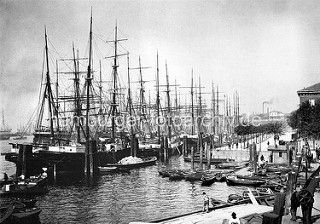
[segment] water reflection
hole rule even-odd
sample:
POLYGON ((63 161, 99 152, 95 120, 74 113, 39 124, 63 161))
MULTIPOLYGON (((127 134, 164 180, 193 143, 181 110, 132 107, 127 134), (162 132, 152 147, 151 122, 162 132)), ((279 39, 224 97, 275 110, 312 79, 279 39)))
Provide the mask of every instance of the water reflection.
MULTIPOLYGON (((67 175, 62 175, 58 174, 56 181, 51 180, 48 193, 44 195, 35 197, 38 199, 37 205, 43 210, 40 214, 40 223, 128 223, 132 221, 148 221, 166 218, 202 209, 202 192, 206 191, 209 196, 226 201, 228 195, 232 193, 242 193, 244 187, 230 187, 223 183, 216 182, 210 187, 202 187, 199 182, 192 183, 184 180, 180 181, 171 181, 167 178, 163 178, 158 174, 158 170, 165 165, 169 168, 190 169, 190 163, 185 163, 182 157, 172 157, 166 164, 159 162, 154 166, 133 170, 129 173, 119 173, 87 179, 83 176, 67 175)), ((5 166, 0 165, 2 171, 7 169, 14 173, 12 164, 5 161, 5 166)), ((2 157, 0 162, 4 161, 2 157)))
MULTIPOLYGON (((57 181, 51 186, 48 194, 38 198, 40 207, 44 209, 40 216, 42 223, 57 223, 61 222, 70 223, 127 223, 131 221, 147 221, 165 218, 202 209, 202 192, 205 191, 212 197, 225 200, 230 193, 242 193, 243 187, 229 187, 224 183, 216 183, 210 187, 202 187, 199 182, 175 181, 169 181, 168 178, 162 178, 158 173, 158 169, 162 167, 162 162, 154 166, 133 170, 129 173, 119 173, 100 176, 96 178, 87 179, 82 177, 65 177, 58 176, 57 181)), ((183 158, 179 157, 169 159, 167 166, 173 168, 187 169, 190 165, 183 162, 183 158)))

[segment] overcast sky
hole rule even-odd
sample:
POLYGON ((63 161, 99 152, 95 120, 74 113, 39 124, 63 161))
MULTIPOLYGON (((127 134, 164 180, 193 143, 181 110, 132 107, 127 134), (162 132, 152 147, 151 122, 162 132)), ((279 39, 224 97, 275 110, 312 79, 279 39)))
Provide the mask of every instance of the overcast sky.
MULTIPOLYGON (((270 108, 287 113, 296 109, 299 102, 296 91, 319 82, 320 74, 320 1, 240 0, 203 0, 133 1, 125 0, 109 1, 42 1, 0 0, 0 75, 0 101, 8 124, 15 130, 19 124, 26 123, 37 104, 43 64, 44 34, 44 26, 46 26, 50 42, 61 57, 72 57, 72 41, 83 56, 88 52, 87 47, 89 29, 90 7, 93 7, 93 31, 96 38, 111 39, 116 20, 120 31, 119 36, 129 40, 121 43, 124 49, 129 51, 132 66, 138 66, 138 56, 140 55, 144 66, 153 67, 145 71, 145 79, 153 80, 155 74, 156 54, 158 50, 160 61, 160 73, 164 84, 165 69, 164 65, 167 60, 171 83, 176 79, 180 86, 190 86, 190 75, 193 67, 196 80, 200 75, 202 84, 206 87, 205 92, 210 92, 212 82, 231 97, 234 91, 239 91, 241 99, 240 111, 243 113, 262 112, 262 101, 271 101, 270 108)), ((94 51, 106 56, 112 53, 101 49, 94 51)), ((125 69, 127 65, 125 59, 119 64, 125 69)), ((104 62, 106 68, 111 62, 104 62)), ((126 80, 126 74, 119 74, 126 80)))

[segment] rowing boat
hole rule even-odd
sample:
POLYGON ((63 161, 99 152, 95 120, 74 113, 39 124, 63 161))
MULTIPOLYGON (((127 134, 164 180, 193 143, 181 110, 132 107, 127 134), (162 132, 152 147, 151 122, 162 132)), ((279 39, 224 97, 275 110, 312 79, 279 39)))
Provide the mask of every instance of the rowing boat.
POLYGON ((264 180, 259 180, 245 179, 239 178, 236 176, 227 176, 226 179, 227 184, 230 186, 238 185, 255 186, 260 186, 266 183, 265 182, 264 180))
POLYGON ((157 157, 153 157, 149 158, 142 158, 142 161, 140 162, 132 163, 128 163, 124 164, 120 163, 110 164, 106 164, 105 168, 106 167, 117 167, 119 169, 131 169, 143 167, 153 165, 156 163, 157 159, 157 157))

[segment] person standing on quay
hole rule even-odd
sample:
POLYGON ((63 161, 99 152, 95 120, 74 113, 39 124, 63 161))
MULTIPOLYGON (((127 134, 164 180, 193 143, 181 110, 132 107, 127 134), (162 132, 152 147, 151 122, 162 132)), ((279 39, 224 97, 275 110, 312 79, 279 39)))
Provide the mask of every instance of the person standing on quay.
POLYGON ((209 199, 208 195, 204 192, 203 193, 203 203, 204 201, 203 208, 203 212, 209 212, 209 199))

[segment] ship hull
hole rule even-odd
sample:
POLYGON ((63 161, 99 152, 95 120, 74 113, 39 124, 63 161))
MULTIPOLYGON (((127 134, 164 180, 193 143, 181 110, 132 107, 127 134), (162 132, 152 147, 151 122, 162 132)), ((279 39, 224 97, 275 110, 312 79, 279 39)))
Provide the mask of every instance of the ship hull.
MULTIPOLYGON (((26 158, 27 158, 26 165, 28 171, 28 175, 33 175, 33 171, 37 173, 42 170, 43 166, 48 168, 48 175, 51 176, 58 173, 84 173, 85 167, 85 152, 59 152, 51 151, 44 149, 33 153, 29 153, 26 158)), ((126 148, 116 151, 101 151, 97 152, 94 158, 98 166, 106 166, 107 164, 116 163, 123 158, 131 155, 131 151, 130 148, 126 148)), ((22 155, 19 155, 19 153, 3 153, 7 161, 14 162, 17 167, 17 174, 20 175, 22 171, 22 165, 17 162, 22 160, 22 155)), ((138 150, 137 155, 139 157, 143 157, 158 156, 158 149, 151 149, 149 150, 138 150)), ((21 149, 20 154, 23 154, 21 149)))
POLYGON ((0 140, 9 140, 11 136, 9 135, 0 135, 0 140))

